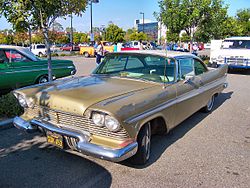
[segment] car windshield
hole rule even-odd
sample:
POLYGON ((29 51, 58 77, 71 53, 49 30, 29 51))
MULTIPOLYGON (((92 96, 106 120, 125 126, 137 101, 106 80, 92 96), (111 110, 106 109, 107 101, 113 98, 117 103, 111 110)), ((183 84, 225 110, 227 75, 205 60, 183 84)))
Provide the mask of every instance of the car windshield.
POLYGON ((20 52, 25 55, 29 58, 34 61, 36 61, 41 60, 33 54, 28 48, 22 48, 18 50, 20 51, 20 52))
POLYGON ((151 81, 163 83, 172 82, 175 80, 175 63, 174 59, 166 58, 161 56, 153 55, 137 54, 127 53, 114 53, 112 54, 108 54, 104 59, 102 63, 93 73, 94 74, 102 75, 115 76, 132 79, 137 79, 145 81, 151 81))
POLYGON ((222 47, 224 49, 250 49, 250 40, 225 40, 224 42, 223 40, 222 47))

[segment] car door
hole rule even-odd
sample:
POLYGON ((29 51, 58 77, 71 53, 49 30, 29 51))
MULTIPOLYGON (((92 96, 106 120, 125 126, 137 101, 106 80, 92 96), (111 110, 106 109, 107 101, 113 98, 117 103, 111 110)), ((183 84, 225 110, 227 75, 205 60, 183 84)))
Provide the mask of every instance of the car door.
POLYGON ((209 83, 211 83, 216 80, 215 79, 216 77, 208 71, 207 67, 206 67, 202 61, 198 59, 194 59, 194 68, 196 77, 200 77, 198 78, 202 81, 200 81, 200 90, 199 99, 198 99, 200 102, 200 108, 205 106, 206 105, 208 101, 214 93, 213 94, 214 87, 210 88, 209 83))
POLYGON ((179 67, 178 74, 179 76, 178 81, 176 84, 177 95, 176 104, 176 106, 175 125, 178 125, 180 123, 199 109, 199 89, 201 85, 201 81, 200 77, 195 75, 194 64, 194 59, 191 57, 185 57, 187 58, 182 58, 178 59, 178 63, 179 67))
POLYGON ((12 78, 11 83, 13 86, 14 84, 16 88, 32 84, 34 84, 34 83, 42 68, 43 68, 42 65, 37 62, 33 61, 20 52, 14 49, 10 49, 5 51, 6 55, 8 59, 10 68, 11 68, 12 72, 13 80, 12 78))

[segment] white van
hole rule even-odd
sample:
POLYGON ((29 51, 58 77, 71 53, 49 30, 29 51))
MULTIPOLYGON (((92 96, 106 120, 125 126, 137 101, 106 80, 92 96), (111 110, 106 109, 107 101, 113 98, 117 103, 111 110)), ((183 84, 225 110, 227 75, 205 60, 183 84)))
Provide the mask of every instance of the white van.
POLYGON ((47 55, 46 54, 46 48, 45 44, 32 44, 31 47, 31 52, 40 57, 47 55))
POLYGON ((231 37, 223 40, 213 40, 211 41, 210 62, 214 67, 216 67, 222 64, 228 64, 229 68, 250 68, 250 37, 231 37))

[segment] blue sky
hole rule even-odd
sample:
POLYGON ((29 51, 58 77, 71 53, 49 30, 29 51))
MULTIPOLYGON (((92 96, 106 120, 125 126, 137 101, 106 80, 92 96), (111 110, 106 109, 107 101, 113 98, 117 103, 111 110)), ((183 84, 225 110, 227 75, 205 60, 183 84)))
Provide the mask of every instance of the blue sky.
MULTIPOLYGON (((153 17, 153 12, 159 10, 158 5, 158 0, 98 0, 101 2, 97 4, 93 4, 93 26, 97 26, 99 27, 102 25, 107 25, 109 21, 111 21, 124 29, 133 28, 134 20, 141 18, 140 12, 145 12, 145 19, 155 20, 154 15, 153 17)), ((78 17, 74 16, 73 22, 73 26, 79 31, 88 31, 90 28, 90 11, 89 7, 88 7, 82 17, 78 17)), ((225 0, 225 3, 229 5, 228 13, 230 16, 234 16, 237 10, 243 8, 250 8, 250 0, 225 0)), ((5 18, 0 18, 0 30, 7 28, 11 28, 11 25, 6 22, 5 18)), ((66 19, 59 18, 61 19, 56 20, 61 23, 64 27, 68 27, 70 23, 70 19, 66 19)))

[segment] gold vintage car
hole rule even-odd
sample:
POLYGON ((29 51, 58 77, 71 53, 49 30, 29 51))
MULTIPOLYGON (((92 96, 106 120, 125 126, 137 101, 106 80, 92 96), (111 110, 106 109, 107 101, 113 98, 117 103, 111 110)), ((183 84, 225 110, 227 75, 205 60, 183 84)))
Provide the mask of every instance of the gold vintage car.
POLYGON ((150 151, 151 135, 158 133, 164 133, 168 132, 192 114, 201 109, 206 112, 210 112, 213 108, 215 97, 218 96, 227 85, 226 78, 227 66, 222 66, 217 69, 208 69, 199 58, 190 54, 181 53, 167 54, 162 51, 139 51, 135 52, 127 52, 111 53, 106 56, 103 61, 89 77, 79 77, 25 88, 14 91, 15 95, 25 110, 23 116, 14 118, 14 125, 18 128, 26 130, 27 132, 40 131, 46 136, 48 142, 62 148, 70 148, 84 154, 111 161, 117 162, 130 158, 131 163, 142 164, 146 163, 150 156, 150 151))

